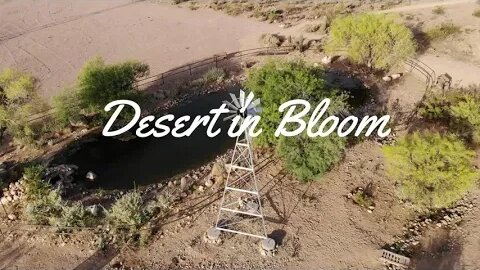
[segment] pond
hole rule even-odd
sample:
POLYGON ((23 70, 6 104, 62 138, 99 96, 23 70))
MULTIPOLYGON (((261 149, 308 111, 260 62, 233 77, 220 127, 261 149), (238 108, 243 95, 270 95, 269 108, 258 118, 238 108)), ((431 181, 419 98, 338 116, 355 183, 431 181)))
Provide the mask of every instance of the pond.
MULTIPOLYGON (((170 135, 160 138, 151 137, 143 138, 136 138, 126 141, 100 136, 93 141, 83 143, 73 154, 57 159, 54 163, 76 164, 79 168, 78 175, 79 180, 84 181, 86 173, 91 171, 98 175, 96 182, 86 184, 90 188, 115 189, 126 189, 156 183, 191 169, 197 168, 212 160, 217 156, 223 154, 235 144, 235 138, 227 137, 227 132, 230 122, 219 120, 216 125, 223 130, 217 137, 209 138, 206 134, 207 127, 199 126, 190 137, 175 138, 170 135)), ((200 115, 207 115, 211 109, 220 107, 223 100, 230 100, 229 93, 238 94, 239 87, 233 87, 227 91, 214 92, 194 97, 163 113, 170 113, 176 116, 185 115, 195 116, 200 115)), ((327 82, 350 93, 352 106, 357 106, 364 103, 368 96, 367 91, 360 80, 346 76, 340 73, 327 72, 327 82)))
MULTIPOLYGON (((88 171, 94 172, 98 177, 94 183, 88 185, 89 188, 116 189, 132 188, 136 186, 142 186, 159 182, 164 179, 174 176, 187 170, 196 168, 212 160, 218 155, 225 153, 235 143, 235 139, 228 137, 226 133, 230 122, 219 120, 215 126, 222 129, 222 133, 211 139, 206 134, 206 127, 201 126, 189 137, 175 138, 170 135, 160 138, 151 137, 143 138, 136 138, 126 141, 101 136, 97 137, 94 141, 83 143, 79 149, 72 154, 55 162, 59 163, 76 164, 79 168, 77 177, 83 179, 88 171)), ((233 88, 228 91, 220 91, 194 97, 168 111, 176 116, 181 115, 207 115, 211 109, 220 107, 223 100, 231 99, 227 93, 232 92, 238 93, 239 88, 233 88)))

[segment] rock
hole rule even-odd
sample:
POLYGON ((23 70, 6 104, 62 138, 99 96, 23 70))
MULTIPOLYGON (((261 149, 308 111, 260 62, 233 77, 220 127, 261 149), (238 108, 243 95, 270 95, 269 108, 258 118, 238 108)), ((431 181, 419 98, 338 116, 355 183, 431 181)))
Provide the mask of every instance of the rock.
POLYGON ((324 56, 321 61, 323 64, 330 64, 332 61, 332 57, 330 56, 324 56))
POLYGON ((390 76, 385 76, 381 78, 383 79, 382 80, 386 81, 387 82, 391 81, 392 79, 392 77, 390 76))
POLYGON ((97 175, 94 172, 90 171, 86 174, 85 178, 90 181, 95 181, 97 179, 97 175))
POLYGON ((261 241, 261 246, 263 250, 268 251, 273 251, 275 249, 276 245, 275 240, 271 238, 266 238, 261 241))
POLYGON ((6 196, 6 199, 10 202, 14 201, 12 200, 14 199, 10 196, 6 196))
POLYGON ((1 204, 5 205, 9 203, 9 201, 5 198, 7 197, 2 197, 0 200, 1 204))
POLYGON ((17 217, 13 214, 8 214, 8 219, 14 221, 12 220, 16 220, 17 217))
POLYGON ((102 210, 100 206, 96 204, 94 205, 90 205, 92 206, 87 207, 87 211, 91 213, 93 216, 97 216, 99 215, 101 210, 102 210))
POLYGON ((212 185, 214 184, 213 181, 210 179, 212 178, 208 178, 206 182, 205 181, 205 186, 208 187, 214 186, 212 185))
POLYGON ((204 191, 204 187, 205 186, 201 185, 198 187, 198 191, 203 192, 204 191))
POLYGON ((14 200, 12 201, 18 201, 20 199, 17 195, 13 195, 12 199, 14 200))
POLYGON ((187 187, 187 181, 186 177, 182 177, 180 180, 180 186, 181 190, 185 190, 187 187))

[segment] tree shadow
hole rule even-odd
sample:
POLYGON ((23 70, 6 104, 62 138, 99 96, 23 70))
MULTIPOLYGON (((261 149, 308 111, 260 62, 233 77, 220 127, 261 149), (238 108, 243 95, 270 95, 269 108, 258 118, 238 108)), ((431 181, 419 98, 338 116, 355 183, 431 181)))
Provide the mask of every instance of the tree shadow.
POLYGON ((29 252, 29 251, 33 249, 34 248, 29 246, 25 243, 23 243, 15 247, 13 247, 9 244, 7 242, 7 244, 1 247, 0 258, 0 269, 6 269, 12 267, 17 261, 19 259, 29 252))
POLYGON ((286 231, 284 230, 279 229, 272 231, 268 236, 268 237, 275 240, 275 243, 280 246, 281 246, 286 235, 286 231))
POLYGON ((453 231, 442 229, 444 230, 436 230, 433 235, 429 236, 424 240, 420 249, 413 254, 414 270, 429 270, 433 269, 438 270, 444 270, 459 269, 461 263, 462 245, 460 237, 452 232, 453 231))
POLYGON ((99 249, 92 255, 86 259, 72 270, 91 270, 102 269, 119 254, 119 249, 111 247, 106 249, 108 250, 103 250, 99 249))

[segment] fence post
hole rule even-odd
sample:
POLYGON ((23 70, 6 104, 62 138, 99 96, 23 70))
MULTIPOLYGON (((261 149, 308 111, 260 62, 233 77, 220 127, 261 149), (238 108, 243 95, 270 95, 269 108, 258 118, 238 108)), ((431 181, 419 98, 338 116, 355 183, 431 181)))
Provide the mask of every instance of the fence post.
POLYGON ((192 75, 192 71, 191 64, 187 65, 189 66, 189 71, 190 77, 192 75))
POLYGON ((214 55, 215 67, 218 68, 218 62, 217 55, 214 55))

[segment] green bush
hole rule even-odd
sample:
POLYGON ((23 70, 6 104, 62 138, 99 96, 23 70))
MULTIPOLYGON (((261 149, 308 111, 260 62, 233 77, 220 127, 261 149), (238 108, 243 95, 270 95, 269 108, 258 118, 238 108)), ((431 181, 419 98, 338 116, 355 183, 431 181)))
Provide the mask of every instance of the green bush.
POLYGON ((263 129, 262 133, 255 139, 255 143, 261 146, 273 146, 277 144, 278 138, 274 136, 274 132, 281 120, 283 114, 278 111, 278 107, 283 103, 290 100, 300 98, 305 99, 314 104, 326 98, 333 98, 338 97, 342 100, 346 99, 341 92, 326 85, 324 70, 319 67, 315 67, 308 65, 301 61, 292 61, 288 62, 278 61, 271 61, 261 67, 251 70, 248 74, 247 80, 245 84, 246 89, 253 91, 256 97, 261 99, 262 105, 262 119, 259 123, 258 127, 263 129))
POLYGON ((324 138, 310 138, 304 133, 298 136, 290 137, 275 137, 274 133, 283 116, 277 109, 281 104, 292 99, 306 99, 314 106, 325 98, 331 98, 331 103, 326 114, 330 115, 349 109, 346 95, 326 84, 324 70, 318 67, 314 67, 299 61, 284 62, 280 61, 270 61, 265 65, 250 72, 245 85, 247 89, 254 92, 257 98, 261 99, 263 111, 258 127, 264 131, 255 139, 255 143, 261 146, 277 146, 276 152, 284 161, 287 169, 302 181, 307 181, 320 177, 341 160, 346 144, 346 140, 333 134, 324 138))
POLYGON ((480 118, 478 117, 480 114, 480 94, 476 91, 470 91, 459 89, 455 89, 443 94, 435 94, 428 97, 421 105, 419 111, 421 115, 427 119, 432 120, 441 121, 447 124, 451 130, 461 137, 475 144, 480 144, 480 118))
POLYGON ((399 140, 395 145, 383 147, 386 160, 386 167, 388 175, 399 183, 399 189, 401 197, 410 201, 420 208, 428 208, 432 209, 446 207, 450 205, 459 199, 473 186, 475 181, 479 179, 479 173, 473 168, 473 164, 475 157, 475 152, 467 149, 463 143, 454 136, 443 136, 437 133, 414 133, 399 140))
POLYGON ((81 227, 92 226, 94 218, 85 208, 80 202, 76 202, 71 205, 63 205, 60 212, 58 216, 55 220, 56 226, 77 227, 81 227))
POLYGON ((12 69, 4 69, 0 74, 0 129, 2 134, 5 129, 19 143, 29 145, 34 145, 37 139, 42 135, 43 123, 36 121, 28 121, 33 115, 46 109, 46 106, 37 95, 36 88, 35 79, 28 74, 12 69))
POLYGON ((403 60, 415 53, 416 44, 413 38, 413 34, 405 25, 395 22, 394 18, 383 14, 366 14, 353 15, 335 19, 330 28, 330 36, 325 48, 328 53, 333 54, 337 53, 342 50, 346 50, 348 56, 354 63, 363 64, 376 69, 386 69, 399 63, 403 60))
POLYGON ((346 139, 333 134, 326 137, 322 137, 312 138, 306 135, 306 132, 304 132, 298 136, 288 137, 281 137, 280 141, 277 147, 277 153, 284 160, 286 168, 301 181, 307 181, 320 178, 334 166, 341 161, 346 145, 346 139))
POLYGON ((108 214, 108 218, 113 225, 121 227, 128 227, 137 228, 137 229, 141 226, 147 221, 149 217, 148 213, 144 210, 142 197, 138 191, 135 190, 124 195, 114 203, 109 213, 108 214))
MULTIPOLYGON (((69 89, 58 97, 54 99, 56 118, 59 123, 66 123, 78 119, 79 114, 92 116, 96 116, 94 123, 98 124, 108 120, 110 113, 104 111, 105 105, 112 101, 120 99, 130 99, 138 102, 142 100, 142 95, 138 90, 135 83, 139 78, 147 75, 149 71, 148 65, 135 61, 130 61, 114 64, 105 64, 103 59, 97 57, 87 62, 81 70, 78 77, 76 85, 73 89, 69 89)), ((120 117, 129 117, 132 112, 120 115, 120 117)))
POLYGON ((52 186, 47 182, 42 179, 45 169, 42 165, 34 165, 25 168, 23 175, 24 184, 26 193, 25 194, 28 201, 34 201, 39 200, 45 197, 51 192, 52 186))
POLYGON ((443 24, 439 25, 433 27, 426 30, 425 33, 427 37, 430 41, 436 41, 445 39, 450 36, 457 34, 461 32, 461 28, 458 26, 452 23, 441 23, 443 24))
POLYGON ((29 222, 36 224, 46 225, 50 225, 54 224, 56 219, 61 215, 64 204, 61 198, 60 194, 58 190, 49 190, 47 194, 42 197, 37 198, 28 200, 23 210, 23 214, 25 219, 29 222))

